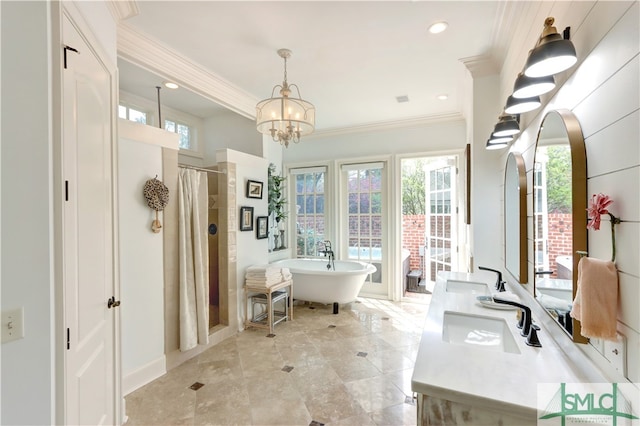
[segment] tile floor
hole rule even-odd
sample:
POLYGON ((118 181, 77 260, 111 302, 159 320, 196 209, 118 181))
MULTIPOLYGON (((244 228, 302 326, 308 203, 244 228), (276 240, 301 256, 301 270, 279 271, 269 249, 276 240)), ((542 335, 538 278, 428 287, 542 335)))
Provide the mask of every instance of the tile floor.
POLYGON ((332 315, 332 305, 296 304, 294 308, 294 320, 277 324, 274 337, 267 337, 268 330, 250 328, 208 350, 126 397, 127 425, 323 425, 416 425, 416 408, 411 389, 411 375, 429 302, 428 298, 405 303, 365 299, 340 307, 339 315, 332 315))

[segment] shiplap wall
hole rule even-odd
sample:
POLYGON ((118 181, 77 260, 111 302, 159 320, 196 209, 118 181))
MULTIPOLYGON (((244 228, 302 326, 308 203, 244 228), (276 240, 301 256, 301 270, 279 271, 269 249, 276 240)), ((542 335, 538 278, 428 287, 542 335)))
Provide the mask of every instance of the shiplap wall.
MULTIPOLYGON (((522 69, 528 52, 534 45, 546 16, 555 16, 558 30, 571 25, 571 37, 578 53, 579 64, 555 78, 559 86, 544 98, 545 108, 522 115, 522 134, 510 149, 522 153, 526 163, 528 191, 529 283, 533 282, 532 243, 532 171, 536 138, 540 124, 547 112, 558 109, 569 109, 575 114, 581 125, 587 152, 588 195, 603 192, 615 200, 609 210, 626 222, 616 226, 617 267, 619 271, 619 295, 618 331, 627 338, 627 378, 633 382, 640 382, 640 217, 640 74, 639 39, 640 6, 638 2, 547 2, 531 5, 537 8, 535 19, 527 36, 515 37, 501 76, 501 88, 505 99, 511 92, 516 75, 522 69)), ((611 236, 609 222, 604 222, 599 231, 588 231, 588 255, 606 260, 611 257, 611 236)), ((604 350, 602 341, 591 341, 601 355, 604 350)), ((597 363, 605 362, 600 355, 595 355, 597 363)), ((533 285, 526 288, 533 292, 533 285)), ((507 155, 505 151, 503 165, 507 155)))

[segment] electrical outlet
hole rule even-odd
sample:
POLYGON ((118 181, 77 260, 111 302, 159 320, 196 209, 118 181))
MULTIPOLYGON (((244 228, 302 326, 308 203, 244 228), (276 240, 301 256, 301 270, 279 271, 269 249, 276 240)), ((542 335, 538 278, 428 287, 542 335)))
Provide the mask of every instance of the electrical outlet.
POLYGON ((626 339, 624 335, 617 333, 617 341, 604 341, 604 354, 605 358, 609 360, 615 368, 619 371, 626 377, 626 339))
POLYGON ((1 342, 4 343, 19 339, 24 338, 24 312, 22 307, 17 309, 5 311, 1 312, 1 342))

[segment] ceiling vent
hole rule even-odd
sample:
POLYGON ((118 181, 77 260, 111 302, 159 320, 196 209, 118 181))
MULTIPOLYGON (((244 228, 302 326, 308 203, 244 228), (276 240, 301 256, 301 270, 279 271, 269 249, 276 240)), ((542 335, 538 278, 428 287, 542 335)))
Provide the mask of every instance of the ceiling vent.
POLYGON ((397 96, 396 99, 398 103, 402 103, 409 102, 409 100, 408 95, 404 95, 400 96, 397 96))

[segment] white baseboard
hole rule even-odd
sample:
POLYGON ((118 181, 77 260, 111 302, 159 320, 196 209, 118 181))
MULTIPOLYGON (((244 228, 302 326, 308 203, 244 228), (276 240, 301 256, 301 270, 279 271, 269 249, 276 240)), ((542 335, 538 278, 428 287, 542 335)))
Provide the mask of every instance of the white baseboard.
POLYGON ((123 389, 123 393, 125 396, 148 383, 165 374, 166 374, 166 358, 163 354, 162 356, 131 372, 124 375, 122 385, 123 389))

